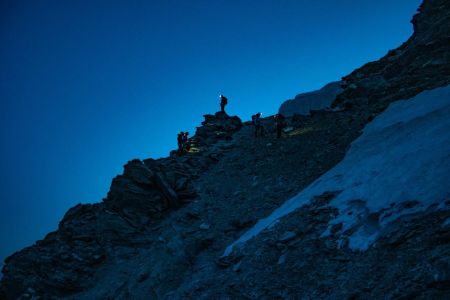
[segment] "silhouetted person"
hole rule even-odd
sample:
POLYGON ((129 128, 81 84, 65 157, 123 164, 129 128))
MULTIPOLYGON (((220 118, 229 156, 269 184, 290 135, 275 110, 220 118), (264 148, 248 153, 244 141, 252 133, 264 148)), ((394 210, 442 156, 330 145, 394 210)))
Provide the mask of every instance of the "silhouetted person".
POLYGON ((261 119, 260 121, 261 115, 261 114, 259 111, 258 113, 252 116, 252 122, 255 128, 255 137, 259 136, 258 135, 258 130, 262 136, 263 134, 263 130, 261 124, 261 119))
POLYGON ((281 138, 282 134, 282 131, 285 126, 285 117, 281 114, 276 114, 274 117, 275 123, 276 121, 277 138, 281 138))
POLYGON ((188 139, 189 132, 185 132, 183 135, 182 140, 182 147, 184 151, 189 151, 190 147, 190 145, 188 139))
POLYGON ((221 111, 224 112, 225 112, 225 107, 228 103, 228 100, 224 95, 220 95, 220 98, 221 102, 220 100, 221 111))
POLYGON ((183 148, 183 140, 184 134, 185 133, 181 132, 177 135, 178 152, 180 154, 182 154, 183 148))

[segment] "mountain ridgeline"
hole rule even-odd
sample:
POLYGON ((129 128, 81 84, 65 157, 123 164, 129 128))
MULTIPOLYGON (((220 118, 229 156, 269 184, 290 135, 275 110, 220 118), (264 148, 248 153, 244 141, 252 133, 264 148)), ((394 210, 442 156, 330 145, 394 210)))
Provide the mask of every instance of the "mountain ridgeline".
POLYGON ((100 203, 77 205, 68 210, 55 231, 33 245, 15 253, 6 259, 0 286, 0 299, 352 299, 450 299, 450 189, 448 157, 450 132, 448 128, 450 69, 450 0, 425 0, 412 20, 415 32, 406 42, 377 61, 369 63, 320 91, 301 95, 281 106, 279 111, 287 114, 287 125, 281 139, 276 139, 274 119, 269 117, 261 120, 266 135, 255 138, 252 124, 221 112, 205 116, 192 139, 189 151, 181 156, 174 150, 168 158, 132 160, 125 165, 123 173, 114 178, 106 198, 100 203), (397 177, 388 176, 386 156, 408 164, 397 177), (411 182, 432 187, 440 192, 411 187, 411 182), (385 198, 375 203, 369 201, 377 195, 385 198), (427 181, 436 169, 441 175, 427 181), (431 163, 428 169, 414 161, 431 163), (398 152, 412 146, 414 151, 398 152), (433 147, 441 152, 429 152, 433 147))

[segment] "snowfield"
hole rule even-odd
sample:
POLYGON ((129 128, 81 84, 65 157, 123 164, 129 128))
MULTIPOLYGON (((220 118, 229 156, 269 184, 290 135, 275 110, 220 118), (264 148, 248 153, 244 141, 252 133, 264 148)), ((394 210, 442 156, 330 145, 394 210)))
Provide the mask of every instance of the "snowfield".
POLYGON ((450 199, 450 86, 430 91, 426 91, 409 100, 398 101, 392 104, 381 114, 365 127, 363 134, 353 142, 350 149, 343 160, 332 169, 323 175, 296 196, 287 201, 266 218, 260 220, 237 240, 226 248, 224 256, 229 255, 235 246, 241 245, 267 228, 274 225, 282 217, 309 202, 314 196, 318 196, 328 191, 340 191, 329 205, 339 210, 338 216, 330 222, 328 228, 321 236, 328 236, 333 225, 342 223, 342 228, 337 234, 342 245, 347 244, 353 250, 365 251, 376 241, 385 226, 402 216, 427 209, 449 209, 444 202, 450 199))

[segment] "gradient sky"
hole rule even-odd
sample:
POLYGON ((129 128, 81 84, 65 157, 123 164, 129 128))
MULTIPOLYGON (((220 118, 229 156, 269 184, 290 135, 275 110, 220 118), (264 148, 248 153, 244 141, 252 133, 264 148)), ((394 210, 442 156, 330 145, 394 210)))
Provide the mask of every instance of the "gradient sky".
POLYGON ((246 120, 258 110, 267 115, 275 113, 281 103, 299 93, 316 89, 349 73, 366 62, 377 59, 406 40, 412 32, 411 18, 421 0, 305 0, 239 1, 221 0, 189 1, 185 0, 133 1, 34 1, 1 0, 0 5, 0 242, 0 259, 44 236, 48 232, 54 230, 67 209, 80 202, 85 203, 100 201, 106 194, 113 177, 122 172, 122 165, 132 158, 163 157, 176 147, 176 133, 183 129, 193 132, 202 120, 202 114, 218 111, 218 95, 223 92, 229 99, 228 111, 246 120))

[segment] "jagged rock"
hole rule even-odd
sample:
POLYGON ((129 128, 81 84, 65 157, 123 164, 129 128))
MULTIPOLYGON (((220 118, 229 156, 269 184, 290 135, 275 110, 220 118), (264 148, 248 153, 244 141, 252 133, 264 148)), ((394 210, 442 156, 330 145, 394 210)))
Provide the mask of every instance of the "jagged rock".
POLYGON ((124 167, 124 171, 123 176, 129 178, 133 181, 139 184, 147 185, 151 185, 155 175, 141 160, 136 159, 127 163, 124 167))
POLYGON ((106 257, 105 241, 114 239, 105 219, 111 216, 104 213, 100 204, 92 205, 88 204, 84 205, 79 204, 68 211, 60 223, 58 231, 47 235, 44 240, 9 257, 6 262, 17 267, 3 269, 4 279, 9 281, 6 287, 6 298, 16 298, 31 288, 35 290, 38 295, 42 295, 47 290, 57 290, 60 295, 76 292, 92 285, 93 283, 82 279, 86 276, 90 276, 98 265, 104 262, 106 257), (35 265, 40 267, 29 268, 26 274, 22 274, 21 266, 35 265))
POLYGON ((390 102, 401 99, 408 99, 427 89, 431 89, 445 85, 450 82, 450 59, 449 52, 450 38, 448 34, 450 30, 450 23, 443 21, 449 18, 449 2, 445 0, 423 1, 419 12, 413 18, 414 33, 406 42, 397 49, 388 52, 386 56, 377 61, 369 63, 354 71, 343 79, 347 86, 343 92, 338 95, 332 106, 345 106, 349 109, 362 106, 369 108, 371 112, 378 112, 384 110, 390 102))
POLYGON ((225 140, 230 139, 233 133, 241 129, 243 125, 240 119, 236 116, 229 117, 226 113, 218 112, 214 115, 204 115, 205 121, 201 123, 203 126, 197 128, 195 138, 202 143, 214 143, 219 140, 225 140))
POLYGON ((167 199, 169 203, 169 206, 173 208, 178 206, 179 205, 179 201, 178 197, 176 193, 166 181, 163 177, 161 173, 157 172, 155 175, 155 180, 159 189, 160 189, 163 194, 167 199))
POLYGON ((200 215, 199 212, 195 211, 188 211, 186 214, 187 217, 191 219, 196 219, 196 220, 200 219, 200 215))
POLYGON ((182 177, 178 179, 175 184, 175 190, 178 191, 186 190, 188 187, 188 179, 186 177, 182 177))
POLYGON ((138 214, 142 214, 151 215, 167 209, 168 205, 164 203, 161 193, 158 189, 158 179, 155 173, 154 173, 139 160, 134 160, 127 163, 124 167, 124 174, 118 176, 113 179, 107 198, 103 200, 107 208, 120 213, 126 208, 130 211, 134 211, 138 214))
POLYGON ((278 240, 281 242, 285 243, 290 241, 296 237, 298 235, 294 232, 292 231, 288 231, 284 233, 283 234, 278 240))
POLYGON ((313 203, 319 206, 328 204, 334 197, 340 193, 340 191, 329 191, 322 194, 323 195, 316 196, 312 199, 313 203))
POLYGON ((285 255, 281 255, 278 260, 277 263, 279 265, 284 264, 286 260, 286 256, 285 255))
MULTIPOLYGON (((104 200, 107 208, 120 214, 135 226, 148 223, 149 217, 159 217, 162 212, 180 206, 180 200, 192 199, 196 197, 196 193, 189 184, 189 177, 193 176, 183 170, 191 170, 192 166, 178 165, 176 170, 173 167, 166 172, 162 170, 168 167, 153 160, 147 160, 143 162, 139 160, 133 160, 124 165, 124 173, 114 178, 107 198, 104 200)), ((189 160, 184 162, 189 164, 189 160)), ((198 164, 194 166, 199 168, 198 164)))
POLYGON ((240 271, 241 265, 241 261, 239 262, 233 266, 232 270, 235 272, 236 272, 240 271))
POLYGON ((203 230, 208 230, 210 227, 210 225, 205 223, 203 223, 198 227, 203 230))

